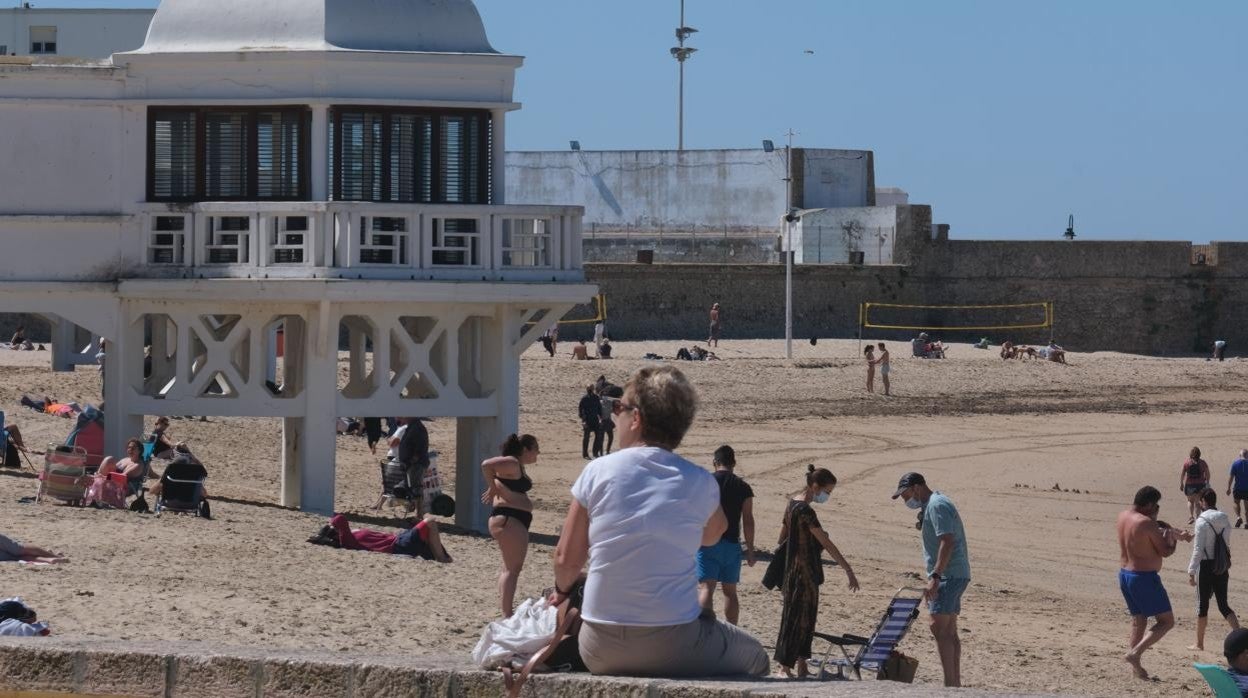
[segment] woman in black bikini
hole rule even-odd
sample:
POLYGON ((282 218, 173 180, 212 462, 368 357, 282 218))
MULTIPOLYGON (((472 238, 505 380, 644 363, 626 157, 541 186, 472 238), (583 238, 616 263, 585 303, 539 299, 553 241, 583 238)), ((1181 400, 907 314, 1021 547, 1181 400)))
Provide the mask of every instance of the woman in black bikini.
POLYGON ((481 465, 488 488, 482 495, 482 501, 493 506, 489 521, 489 531, 499 547, 503 562, 503 568, 499 575, 498 586, 503 617, 511 617, 516 586, 527 554, 530 527, 532 520, 532 503, 527 494, 532 487, 532 481, 525 472, 525 465, 534 465, 540 452, 536 438, 528 434, 521 436, 512 433, 502 446, 502 455, 485 460, 481 465))

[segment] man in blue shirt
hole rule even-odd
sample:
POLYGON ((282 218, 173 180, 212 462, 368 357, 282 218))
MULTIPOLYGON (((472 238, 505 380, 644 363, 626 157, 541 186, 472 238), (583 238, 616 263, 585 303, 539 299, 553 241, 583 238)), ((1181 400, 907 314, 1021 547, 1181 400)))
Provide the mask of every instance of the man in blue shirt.
POLYGON ((1234 525, 1238 528, 1243 524, 1243 517, 1241 513, 1241 501, 1245 502, 1244 507, 1245 513, 1248 513, 1248 449, 1241 449, 1239 458, 1233 462, 1230 468, 1230 476, 1228 482, 1227 495, 1233 495, 1235 509, 1237 518, 1234 525))
POLYGON ((1224 642, 1224 655, 1228 664, 1228 672, 1235 682, 1242 696, 1248 697, 1248 629, 1238 628, 1230 632, 1224 642))
POLYGON ((929 488, 923 475, 911 471, 902 477, 892 499, 903 498, 908 508, 921 510, 919 526, 921 531, 926 570, 929 581, 925 593, 931 618, 931 627, 941 661, 946 687, 960 687, 961 643, 956 622, 961 608, 961 597, 970 583, 970 570, 965 533, 960 516, 952 501, 944 495, 929 488))

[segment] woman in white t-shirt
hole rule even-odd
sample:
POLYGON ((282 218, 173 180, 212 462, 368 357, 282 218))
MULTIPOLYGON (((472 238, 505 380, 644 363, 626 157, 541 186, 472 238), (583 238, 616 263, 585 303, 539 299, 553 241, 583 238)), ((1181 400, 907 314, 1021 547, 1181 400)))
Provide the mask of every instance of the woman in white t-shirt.
POLYGON ((613 409, 620 451, 589 462, 572 488, 573 497, 555 554, 556 582, 551 602, 563 602, 588 562, 579 643, 581 656, 592 673, 665 677, 747 674, 759 676, 767 674, 770 662, 760 643, 740 628, 715 620, 713 612, 698 605, 696 553, 700 546, 716 543, 727 528, 717 483, 711 473, 673 453, 693 421, 698 397, 682 371, 666 365, 642 368, 630 377, 613 409))

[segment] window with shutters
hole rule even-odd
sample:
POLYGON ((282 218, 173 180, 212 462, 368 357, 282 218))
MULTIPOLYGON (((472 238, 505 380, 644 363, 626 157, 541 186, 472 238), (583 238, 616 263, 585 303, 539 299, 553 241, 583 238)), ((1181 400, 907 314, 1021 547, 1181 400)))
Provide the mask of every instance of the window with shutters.
POLYGON ((304 108, 262 107, 258 108, 152 108, 148 116, 148 201, 306 200, 308 196, 309 111, 304 108))
POLYGON ((383 202, 480 204, 490 202, 490 112, 482 111, 356 107, 333 108, 330 141, 331 196, 334 200, 383 202))

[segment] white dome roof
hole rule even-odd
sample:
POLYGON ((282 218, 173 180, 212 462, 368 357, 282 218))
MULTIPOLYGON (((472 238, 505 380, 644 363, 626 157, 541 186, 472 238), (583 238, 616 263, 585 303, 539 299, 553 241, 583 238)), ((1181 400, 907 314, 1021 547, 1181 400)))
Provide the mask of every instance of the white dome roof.
POLYGON ((152 19, 145 44, 137 53, 333 50, 392 51, 453 53, 496 53, 488 41, 482 21, 472 0, 162 0, 152 19))

